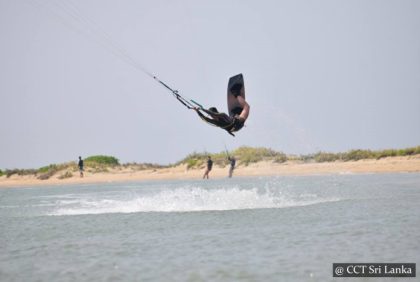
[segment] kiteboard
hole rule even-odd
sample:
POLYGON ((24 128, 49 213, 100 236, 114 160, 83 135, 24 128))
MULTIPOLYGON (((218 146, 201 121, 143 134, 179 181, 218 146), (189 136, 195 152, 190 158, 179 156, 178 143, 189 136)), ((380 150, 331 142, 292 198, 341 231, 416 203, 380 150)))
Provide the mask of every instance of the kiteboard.
POLYGON ((241 95, 244 100, 245 98, 245 92, 243 75, 241 74, 237 74, 239 75, 232 76, 229 80, 228 84, 227 97, 227 101, 229 114, 230 116, 234 116, 236 114, 240 114, 241 110, 242 112, 242 107, 239 103, 237 97, 241 95))

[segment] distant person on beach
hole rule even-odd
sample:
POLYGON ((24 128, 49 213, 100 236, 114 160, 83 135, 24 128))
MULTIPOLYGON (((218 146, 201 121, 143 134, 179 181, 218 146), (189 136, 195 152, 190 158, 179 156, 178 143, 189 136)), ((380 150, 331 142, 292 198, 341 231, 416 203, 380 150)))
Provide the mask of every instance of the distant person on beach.
POLYGON ((233 172, 235 168, 236 163, 236 159, 232 156, 233 157, 229 156, 228 159, 230 162, 229 177, 230 179, 232 176, 233 172))
POLYGON ((82 156, 79 156, 78 166, 79 168, 80 176, 81 178, 85 175, 83 174, 84 168, 84 163, 81 157, 82 156))
POLYGON ((213 162, 210 156, 208 156, 207 164, 207 168, 203 176, 203 179, 207 178, 208 180, 209 178, 209 172, 210 172, 212 168, 213 162))

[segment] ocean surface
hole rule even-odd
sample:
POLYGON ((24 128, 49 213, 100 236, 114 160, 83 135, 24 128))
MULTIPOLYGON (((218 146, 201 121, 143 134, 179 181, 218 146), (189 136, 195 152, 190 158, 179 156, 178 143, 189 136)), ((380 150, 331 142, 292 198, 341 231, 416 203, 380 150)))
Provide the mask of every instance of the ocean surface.
MULTIPOLYGON (((159 181, 0 189, 0 281, 274 281, 345 281, 350 279, 332 278, 332 263, 346 262, 391 263, 420 263, 420 174, 406 174, 387 174, 262 177, 185 181, 159 181)), ((380 281, 382 278, 353 278, 352 281, 380 281)), ((385 281, 415 281, 409 278, 392 279, 387 277, 385 281)))

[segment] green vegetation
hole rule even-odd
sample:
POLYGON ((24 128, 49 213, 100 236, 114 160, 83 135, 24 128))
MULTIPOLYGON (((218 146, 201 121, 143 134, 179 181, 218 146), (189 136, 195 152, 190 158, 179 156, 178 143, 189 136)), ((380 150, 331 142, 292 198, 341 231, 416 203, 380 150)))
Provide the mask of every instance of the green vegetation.
POLYGON ((94 164, 104 165, 111 166, 117 166, 119 165, 119 161, 117 158, 110 156, 101 155, 97 155, 95 156, 91 156, 85 159, 84 161, 85 165, 94 164))
MULTIPOLYGON (((318 152, 319 153, 296 156, 292 155, 289 156, 283 153, 268 148, 258 147, 249 147, 243 146, 229 153, 229 154, 234 156, 238 161, 238 165, 249 165, 249 164, 261 161, 272 161, 276 163, 282 163, 288 161, 315 162, 353 161, 356 161, 364 159, 379 159, 387 157, 402 156, 407 156, 420 154, 420 146, 398 150, 392 149, 374 151, 357 149, 342 153, 318 152)), ((188 169, 193 168, 199 168, 205 166, 207 158, 210 155, 214 163, 219 166, 223 167, 228 164, 226 152, 214 154, 206 153, 208 152, 200 153, 194 152, 174 165, 186 164, 188 169)))
POLYGON ((213 164, 221 167, 225 167, 228 164, 226 152, 216 153, 212 154, 207 152, 199 153, 195 152, 191 154, 190 154, 182 160, 178 162, 171 166, 176 166, 181 164, 185 164, 187 165, 187 169, 200 168, 204 167, 206 165, 208 156, 212 157, 213 164))
MULTIPOLYGON (((235 156, 236 159, 242 164, 247 166, 251 163, 253 163, 265 160, 280 163, 287 161, 287 156, 283 153, 275 151, 274 150, 260 147, 255 148, 243 146, 229 153, 229 155, 235 156)), ((199 168, 205 166, 207 161, 207 157, 211 156, 214 164, 221 167, 224 167, 229 164, 227 152, 223 151, 223 152, 212 154, 206 152, 200 153, 195 152, 189 155, 174 165, 186 164, 188 169, 193 168, 199 168)))
MULTIPOLYGON (((195 153, 190 154, 179 163, 186 164, 187 164, 187 169, 193 168, 196 167, 200 167, 204 162, 207 157, 208 154, 204 152, 205 153, 199 153, 193 152, 195 153)), ((178 164, 177 162, 176 166, 178 164)))
MULTIPOLYGON (((76 162, 67 162, 69 163, 57 164, 52 164, 36 169, 8 169, 3 172, 0 169, 0 176, 4 175, 8 178, 14 175, 24 176, 25 175, 31 175, 36 177, 41 180, 46 180, 57 174, 57 179, 64 179, 73 177, 74 173, 78 171, 78 167, 76 162)), ((112 169, 120 169, 129 168, 135 171, 141 170, 162 168, 166 166, 156 164, 146 163, 141 164, 135 163, 129 163, 120 165, 118 159, 111 156, 100 155, 88 157, 84 160, 85 170, 91 173, 108 172, 112 169)))
POLYGON ((287 161, 288 159, 287 155, 283 153, 279 152, 278 153, 276 156, 275 155, 273 161, 276 163, 283 163, 287 161))
POLYGON ((172 166, 176 166, 180 164, 185 164, 187 165, 187 169, 196 168, 202 167, 205 163, 209 155, 212 156, 213 161, 215 162, 217 160, 213 159, 213 155, 210 154, 206 152, 200 153, 193 152, 187 156, 182 160, 176 163, 172 166))
POLYGON ((257 162, 265 160, 269 161, 270 160, 280 163, 287 161, 287 157, 284 153, 273 150, 268 148, 258 147, 254 148, 252 147, 248 147, 244 146, 237 149, 233 152, 233 155, 240 160, 242 164, 246 165, 257 162))
MULTIPOLYGON (((211 153, 205 152, 199 153, 195 152, 190 154, 180 161, 172 165, 162 165, 147 163, 132 163, 120 164, 117 158, 110 156, 99 155, 89 157, 85 159, 85 170, 91 173, 104 172, 126 169, 130 169, 133 171, 173 167, 182 164, 187 166, 187 169, 202 168, 206 167, 207 157, 210 155, 215 166, 222 167, 229 165, 228 154, 235 157, 238 165, 249 166, 247 165, 261 161, 270 161, 276 163, 283 163, 287 161, 308 162, 356 161, 366 159, 379 159, 388 157, 403 156, 410 156, 420 154, 420 146, 403 149, 389 149, 376 151, 357 149, 342 153, 320 152, 314 154, 300 155, 287 155, 281 152, 269 148, 244 146, 230 152, 211 153)), ((69 162, 61 164, 52 164, 36 169, 7 169, 4 171, 0 170, 0 176, 6 175, 7 179, 13 175, 25 176, 26 175, 32 175, 42 180, 48 179, 53 176, 59 173, 58 179, 64 179, 74 177, 73 173, 78 171, 77 162, 69 162)))
POLYGON ((393 149, 388 149, 375 151, 358 149, 356 150, 351 150, 347 152, 341 153, 337 153, 319 152, 313 155, 303 155, 298 158, 303 161, 327 162, 331 162, 339 160, 344 161, 356 161, 364 159, 379 159, 387 157, 404 156, 408 156, 413 155, 420 154, 420 146, 397 150, 393 149))
POLYGON ((64 179, 73 177, 73 176, 72 172, 68 171, 66 171, 66 172, 58 177, 58 179, 64 179))
MULTIPOLYGON (((337 160, 341 159, 341 155, 339 154, 330 153, 324 152, 319 152, 315 154, 312 157, 315 162, 333 162, 337 160)), ((312 158, 308 157, 306 159, 310 160, 312 158)))
POLYGON ((109 172, 109 168, 113 168, 119 166, 119 160, 116 158, 112 156, 98 155, 94 155, 96 156, 91 156, 85 159, 84 163, 86 170, 87 171, 91 173, 98 173, 109 172))
POLYGON ((369 150, 363 150, 357 149, 359 150, 352 150, 348 152, 343 154, 342 159, 345 161, 357 161, 363 159, 371 159, 376 158, 375 155, 376 155, 375 152, 373 152, 369 150))
POLYGON ((42 167, 37 170, 36 175, 38 175, 37 179, 44 180, 48 179, 60 171, 72 169, 74 170, 76 165, 75 162, 68 162, 70 163, 56 164, 51 164, 47 166, 42 167))
POLYGON ((23 176, 28 175, 32 175, 36 174, 37 170, 31 169, 6 169, 5 173, 7 178, 12 177, 10 176, 17 174, 15 175, 23 176))
POLYGON ((138 163, 132 162, 130 163, 126 163, 121 165, 117 167, 117 169, 130 168, 135 171, 145 170, 152 169, 156 169, 168 167, 169 166, 156 164, 148 163, 138 163))

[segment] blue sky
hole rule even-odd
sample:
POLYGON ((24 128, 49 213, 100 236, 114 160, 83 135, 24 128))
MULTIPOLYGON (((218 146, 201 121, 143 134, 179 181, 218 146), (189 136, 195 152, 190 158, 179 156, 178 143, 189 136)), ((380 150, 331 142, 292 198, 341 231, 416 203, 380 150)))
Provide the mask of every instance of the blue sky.
POLYGON ((33 167, 74 160, 80 155, 84 157, 99 154, 114 155, 123 162, 173 163, 194 151, 220 152, 226 145, 230 150, 244 145, 269 147, 287 153, 305 154, 321 150, 335 152, 358 148, 375 149, 408 147, 420 145, 420 1, 408 1, 179 1, 159 0, 155 1, 43 0, 0 0, 0 133, 0 168, 33 167), (127 57, 187 96, 208 107, 213 106, 226 111, 226 90, 229 77, 238 73, 244 73, 247 100, 251 106, 251 113, 244 129, 233 138, 221 130, 203 123, 194 112, 186 109, 174 99, 168 91, 138 69, 127 57))

